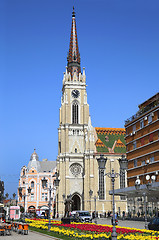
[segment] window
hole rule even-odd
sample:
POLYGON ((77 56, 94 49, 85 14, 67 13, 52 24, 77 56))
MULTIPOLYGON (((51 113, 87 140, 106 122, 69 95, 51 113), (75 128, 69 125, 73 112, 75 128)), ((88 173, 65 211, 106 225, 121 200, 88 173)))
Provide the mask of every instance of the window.
POLYGON ((142 166, 145 165, 145 161, 144 159, 141 163, 142 166))
POLYGON ((104 188, 104 170, 99 170, 99 191, 100 195, 99 193, 99 199, 105 199, 105 198, 104 194, 105 196, 104 188))
POLYGON ((34 181, 32 181, 31 184, 31 188, 34 188, 34 181))
POLYGON ((151 113, 148 117, 148 123, 151 123, 152 121, 152 117, 151 113))
POLYGON ((47 201, 47 193, 42 193, 41 201, 42 200, 43 201, 47 201))
POLYGON ((137 167, 137 159, 135 159, 134 162, 134 167, 137 167))
POLYGON ((61 153, 61 142, 59 142, 59 153, 61 153))
POLYGON ((77 153, 77 148, 75 148, 75 153, 77 153))
POLYGON ((44 193, 42 193, 42 197, 41 200, 44 201, 45 199, 44 193))
POLYGON ((157 111, 157 117, 159 120, 159 111, 157 111))
POLYGON ((19 214, 19 210, 16 210, 16 213, 14 214, 18 215, 19 214))
POLYGON ((47 197, 47 193, 45 193, 45 199, 43 200, 47 201, 48 200, 47 197))
POLYGON ((31 193, 31 201, 34 201, 34 195, 35 194, 31 193))
POLYGON ((150 163, 154 162, 154 156, 153 156, 151 157, 150 158, 150 163))
POLYGON ((149 142, 152 142, 153 140, 153 134, 152 132, 149 136, 149 142))
POLYGON ((136 125, 133 125, 133 132, 137 131, 136 130, 136 125))
POLYGON ((144 144, 144 138, 145 137, 141 138, 141 146, 145 145, 144 144))
POLYGON ((128 131, 126 127, 126 135, 128 135, 128 131))
MULTIPOLYGON (((120 169, 120 186, 121 190, 123 188, 125 188, 125 171, 121 171, 120 169)), ((121 200, 125 200, 127 198, 125 196, 121 196, 120 198, 121 200)))
POLYGON ((133 149, 136 149, 136 141, 134 141, 133 144, 133 149))
POLYGON ((140 128, 143 128, 144 126, 144 122, 143 118, 140 122, 140 128))
POLYGON ((78 124, 78 103, 76 102, 74 102, 72 106, 72 123, 74 124, 78 124))

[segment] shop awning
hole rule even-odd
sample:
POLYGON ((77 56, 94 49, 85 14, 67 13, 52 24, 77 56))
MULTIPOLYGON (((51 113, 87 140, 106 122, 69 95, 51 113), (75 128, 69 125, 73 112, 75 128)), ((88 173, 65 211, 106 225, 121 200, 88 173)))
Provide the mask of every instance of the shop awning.
MULTIPOLYGON (((142 197, 144 193, 145 193, 149 200, 150 201, 154 202, 158 202, 159 200, 159 182, 155 182, 153 183, 152 183, 150 187, 148 188, 150 189, 148 189, 146 184, 140 185, 139 189, 137 190, 135 187, 135 186, 123 188, 124 189, 118 189, 114 190, 114 194, 118 196, 125 196, 129 198, 142 197)), ((113 190, 109 191, 109 194, 112 195, 112 191, 113 190)))

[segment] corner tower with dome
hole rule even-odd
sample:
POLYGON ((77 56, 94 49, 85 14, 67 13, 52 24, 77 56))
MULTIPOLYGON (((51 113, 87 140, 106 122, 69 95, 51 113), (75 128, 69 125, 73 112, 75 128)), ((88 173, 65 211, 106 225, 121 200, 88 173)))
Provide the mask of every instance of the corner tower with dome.
MULTIPOLYGON (((92 213, 95 209, 100 213, 102 213, 112 209, 112 198, 109 194, 109 190, 111 190, 111 181, 104 176, 99 174, 97 158, 102 152, 106 156, 108 156, 107 171, 114 165, 115 170, 119 171, 119 165, 117 160, 125 150, 125 145, 124 141, 125 129, 117 129, 106 131, 112 135, 103 140, 99 133, 99 128, 94 128, 91 123, 91 119, 87 99, 86 82, 85 67, 81 72, 81 62, 78 44, 76 24, 75 12, 73 7, 72 18, 72 22, 70 39, 69 50, 67 58, 67 63, 66 70, 63 77, 62 93, 61 100, 60 115, 58 133, 58 146, 57 169, 60 181, 57 189, 56 204, 57 205, 56 210, 61 218, 64 214, 64 203, 67 196, 71 197, 73 203, 72 206, 72 210, 88 210, 92 213), (101 193, 99 197, 99 192, 101 193)), ((121 201, 120 197, 116 197, 117 202, 116 209, 126 210, 125 200, 121 201)), ((119 188, 121 184, 119 179, 116 182, 116 187, 119 188)))

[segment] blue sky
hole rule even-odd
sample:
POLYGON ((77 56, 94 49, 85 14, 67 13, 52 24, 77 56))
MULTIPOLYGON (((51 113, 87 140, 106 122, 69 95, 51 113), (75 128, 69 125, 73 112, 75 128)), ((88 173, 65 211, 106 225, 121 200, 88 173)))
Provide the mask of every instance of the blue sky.
POLYGON ((78 39, 82 67, 86 67, 86 73, 88 100, 93 127, 124 127, 124 121, 136 112, 139 104, 159 91, 159 86, 158 82, 159 74, 159 0, 152 0, 112 0, 67 0, 0 0, 0 27, 1 31, 0 44, 0 116, 0 178, 5 181, 5 190, 11 195, 16 191, 21 167, 28 164, 31 155, 35 147, 40 159, 56 160, 58 138, 57 131, 59 123, 59 112, 63 73, 65 69, 70 36, 73 4, 75 8, 78 39))

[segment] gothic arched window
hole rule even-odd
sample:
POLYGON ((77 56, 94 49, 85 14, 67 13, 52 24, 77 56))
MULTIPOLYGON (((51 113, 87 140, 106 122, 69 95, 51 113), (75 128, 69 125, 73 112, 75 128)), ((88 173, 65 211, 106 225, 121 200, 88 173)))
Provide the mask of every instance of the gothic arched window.
POLYGON ((99 199, 105 199, 105 195, 104 180, 104 171, 103 170, 99 170, 99 191, 100 195, 99 193, 99 199))
POLYGON ((72 107, 72 123, 74 124, 78 124, 78 117, 79 113, 78 104, 75 100, 75 102, 73 102, 72 107))
POLYGON ((34 181, 32 181, 31 184, 31 188, 34 188, 34 181))

